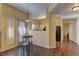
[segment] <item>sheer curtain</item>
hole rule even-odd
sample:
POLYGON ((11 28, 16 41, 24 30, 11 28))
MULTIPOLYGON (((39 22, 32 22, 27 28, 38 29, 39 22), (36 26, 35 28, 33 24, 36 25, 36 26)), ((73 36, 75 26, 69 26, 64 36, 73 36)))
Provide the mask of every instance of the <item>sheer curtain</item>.
POLYGON ((8 28, 7 35, 8 33, 7 37, 8 37, 7 43, 9 44, 13 44, 14 40, 14 19, 11 15, 9 18, 8 16, 8 23, 7 21, 8 25, 8 26, 7 30, 8 28))
POLYGON ((23 37, 26 33, 26 25, 24 21, 19 21, 19 25, 18 29, 19 35, 19 42, 22 42, 23 38, 23 37))

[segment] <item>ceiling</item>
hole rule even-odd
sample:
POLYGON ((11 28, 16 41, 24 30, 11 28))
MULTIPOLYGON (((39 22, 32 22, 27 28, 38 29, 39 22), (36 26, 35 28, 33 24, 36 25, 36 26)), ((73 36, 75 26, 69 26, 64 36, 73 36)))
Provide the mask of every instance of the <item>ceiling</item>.
POLYGON ((62 16, 65 15, 63 16, 73 14, 79 14, 79 9, 78 11, 74 11, 71 9, 75 6, 79 6, 79 4, 77 3, 59 3, 53 10, 54 13, 62 16))
POLYGON ((17 9, 27 13, 28 11, 31 15, 32 20, 33 19, 38 19, 36 18, 46 16, 46 11, 50 12, 51 11, 53 10, 54 13, 61 16, 64 16, 72 14, 72 15, 75 14, 79 14, 79 10, 77 11, 72 11, 72 7, 75 6, 79 6, 79 4, 75 3, 77 4, 73 3, 8 3, 8 5, 13 6, 11 7, 17 8, 17 9))
POLYGON ((17 9, 22 11, 25 12, 29 12, 31 14, 31 18, 33 19, 37 19, 35 18, 46 16, 46 11, 48 7, 49 11, 50 11, 58 4, 54 3, 8 3, 8 5, 13 6, 11 7, 17 8, 17 9), (52 8, 51 9, 51 7, 52 7, 52 8))

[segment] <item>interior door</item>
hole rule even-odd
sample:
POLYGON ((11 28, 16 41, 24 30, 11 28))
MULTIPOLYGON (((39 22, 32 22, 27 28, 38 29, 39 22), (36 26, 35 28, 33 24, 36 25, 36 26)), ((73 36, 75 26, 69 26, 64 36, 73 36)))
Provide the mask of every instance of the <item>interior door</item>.
POLYGON ((61 41, 61 27, 60 26, 56 26, 56 41, 61 41))

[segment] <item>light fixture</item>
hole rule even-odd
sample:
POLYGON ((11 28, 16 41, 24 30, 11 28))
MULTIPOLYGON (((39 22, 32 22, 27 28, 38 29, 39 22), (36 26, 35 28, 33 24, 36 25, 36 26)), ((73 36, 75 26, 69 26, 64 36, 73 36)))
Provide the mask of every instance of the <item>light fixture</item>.
MULTIPOLYGON (((29 5, 28 3, 26 8, 28 9, 28 14, 30 14, 29 9, 29 5)), ((27 22, 27 23, 31 21, 30 18, 30 17, 26 20, 24 21, 27 22)), ((27 13, 27 10, 26 11, 27 13)))
POLYGON ((32 20, 25 20, 26 23, 27 21, 27 23, 31 21, 32 20))
POLYGON ((45 16, 41 16, 37 17, 37 19, 45 19, 47 17, 45 16))
POLYGON ((76 6, 71 9, 74 11, 78 11, 79 10, 79 6, 76 6))

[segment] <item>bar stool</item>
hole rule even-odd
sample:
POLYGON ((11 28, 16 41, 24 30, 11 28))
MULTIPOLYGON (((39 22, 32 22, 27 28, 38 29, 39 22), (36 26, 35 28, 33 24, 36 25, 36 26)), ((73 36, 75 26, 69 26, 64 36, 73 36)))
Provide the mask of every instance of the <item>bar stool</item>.
POLYGON ((32 37, 34 36, 30 35, 25 35, 27 36, 23 36, 23 39, 25 39, 25 43, 23 44, 24 48, 24 50, 26 50, 28 56, 33 55, 33 50, 32 37))
POLYGON ((22 42, 20 42, 21 54, 21 56, 26 56, 27 55, 26 46, 30 45, 27 43, 29 42, 26 42, 23 38, 22 42))

